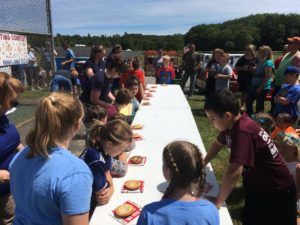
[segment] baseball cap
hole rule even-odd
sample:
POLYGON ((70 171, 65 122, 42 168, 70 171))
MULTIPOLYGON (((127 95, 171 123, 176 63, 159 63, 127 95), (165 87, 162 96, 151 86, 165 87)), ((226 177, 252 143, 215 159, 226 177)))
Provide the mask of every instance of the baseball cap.
POLYGON ((285 74, 295 74, 299 75, 300 71, 300 69, 298 67, 294 66, 288 66, 284 73, 285 74))
POLYGON ((287 41, 292 43, 296 42, 296 43, 300 44, 300 37, 290 37, 292 38, 287 38, 287 41))

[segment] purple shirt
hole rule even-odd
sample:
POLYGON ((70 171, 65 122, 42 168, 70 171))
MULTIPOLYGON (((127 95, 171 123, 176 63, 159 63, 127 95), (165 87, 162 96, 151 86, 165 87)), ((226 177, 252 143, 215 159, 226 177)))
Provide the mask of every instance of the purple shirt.
POLYGON ((288 170, 288 169, 269 134, 255 122, 244 113, 231 129, 221 132, 218 137, 218 141, 231 149, 229 161, 231 163, 238 163, 244 166, 243 173, 243 182, 244 188, 254 191, 265 193, 270 193, 274 191, 280 190, 285 188, 292 184, 293 179, 288 170))

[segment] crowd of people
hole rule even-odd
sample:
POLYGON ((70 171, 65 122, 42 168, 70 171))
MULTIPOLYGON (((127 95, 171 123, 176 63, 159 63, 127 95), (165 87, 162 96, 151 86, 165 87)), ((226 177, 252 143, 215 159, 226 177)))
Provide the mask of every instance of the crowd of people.
MULTIPOLYGON (((145 75, 139 58, 128 59, 126 63, 122 57, 122 47, 116 44, 106 58, 106 49, 102 45, 92 46, 91 54, 84 67, 85 78, 81 80, 81 92, 79 88, 74 52, 65 44, 66 57, 62 64, 64 70, 58 70, 52 75, 51 94, 41 99, 36 111, 34 125, 26 137, 26 142, 24 146, 20 142, 20 136, 15 126, 9 122, 6 114, 18 99, 24 89, 21 81, 5 73, 0 74, 0 225, 21 224, 53 224, 84 225, 88 223, 97 205, 107 204, 114 193, 113 178, 125 176, 127 171, 128 152, 133 150, 135 146, 130 125, 141 102, 148 99, 151 93, 145 92, 145 75), (69 151, 70 143, 79 131, 82 122, 86 128, 86 147, 78 158, 69 151), (130 105, 131 114, 124 116, 120 111, 130 105)), ((207 64, 206 97, 204 109, 208 118, 220 132, 211 146, 204 158, 196 145, 183 141, 176 141, 169 144, 163 149, 163 174, 169 185, 160 201, 144 206, 137 224, 220 224, 217 208, 222 205, 232 191, 237 180, 242 176, 245 198, 242 219, 244 225, 288 224, 296 224, 297 211, 296 203, 300 196, 300 139, 296 129, 299 113, 300 86, 298 82, 300 71, 300 37, 288 38, 288 48, 275 69, 271 47, 265 45, 258 48, 258 55, 254 45, 247 45, 245 54, 236 65, 241 94, 240 102, 233 93, 229 91, 229 80, 234 71, 229 64, 229 55, 221 49, 214 49, 213 57, 207 64), (230 148, 229 164, 224 174, 220 190, 217 196, 204 199, 202 195, 205 183, 205 166, 219 153, 223 146, 230 148), (275 88, 271 114, 264 113, 264 101, 273 84, 275 88), (253 105, 256 100, 256 110, 254 114, 253 105)), ((181 86, 183 90, 189 77, 190 81, 188 97, 193 96, 196 74, 202 63, 195 51, 195 45, 190 44, 183 55, 183 67, 184 71, 181 86)), ((155 61, 156 70, 155 75, 157 84, 171 84, 175 76, 169 56, 161 54, 155 61)))

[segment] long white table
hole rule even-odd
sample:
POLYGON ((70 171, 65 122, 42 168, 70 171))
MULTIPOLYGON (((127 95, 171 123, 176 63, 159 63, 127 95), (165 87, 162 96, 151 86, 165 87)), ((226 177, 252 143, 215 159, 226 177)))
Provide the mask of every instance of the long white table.
MULTIPOLYGON (((178 85, 169 85, 167 86, 158 86, 157 91, 153 93, 150 106, 142 106, 134 118, 133 124, 143 124, 144 128, 141 130, 133 131, 142 135, 144 139, 136 142, 136 148, 130 153, 130 157, 136 155, 146 156, 147 160, 145 166, 130 166, 125 177, 121 178, 115 178, 114 181, 115 192, 110 201, 107 205, 97 207, 91 220, 90 225, 99 225, 104 224, 108 225, 120 223, 111 216, 111 211, 121 204, 129 200, 137 204, 141 207, 151 202, 160 200, 162 196, 161 188, 166 186, 162 171, 162 151, 165 146, 172 141, 177 140, 185 140, 193 143, 197 145, 205 157, 206 152, 195 122, 190 108, 186 99, 178 85), (124 182, 131 179, 144 181, 144 193, 120 193, 124 182)), ((217 195, 219 188, 210 164, 206 167, 207 175, 207 179, 213 186, 208 195, 217 195)), ((219 210, 220 216, 220 221, 222 225, 231 225, 232 221, 225 205, 219 210)), ((136 224, 136 219, 129 224, 136 224)))

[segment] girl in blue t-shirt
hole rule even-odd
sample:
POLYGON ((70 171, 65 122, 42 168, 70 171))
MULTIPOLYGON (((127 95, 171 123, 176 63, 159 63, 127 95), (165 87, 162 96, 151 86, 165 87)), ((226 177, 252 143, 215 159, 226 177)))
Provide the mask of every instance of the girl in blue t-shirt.
POLYGON ((205 178, 205 167, 201 153, 197 146, 188 142, 182 141, 175 141, 166 146, 163 151, 163 173, 165 178, 169 184, 163 196, 162 200, 149 204, 144 207, 138 220, 138 225, 155 224, 190 225, 206 225, 211 224, 215 225, 219 224, 219 214, 217 208, 210 202, 200 197, 204 189, 206 179, 205 178))
POLYGON ((79 130, 84 111, 81 103, 77 98, 67 93, 61 92, 53 92, 50 96, 44 97, 40 102, 35 114, 35 121, 33 127, 26 136, 26 140, 27 146, 15 156, 10 165, 11 183, 11 191, 16 204, 14 225, 26 225, 33 224, 40 225, 44 224, 71 225, 88 225, 88 215, 90 204, 90 198, 92 190, 92 175, 88 167, 79 158, 75 156, 68 150, 69 144, 79 130))
POLYGON ((91 217, 94 211, 97 204, 101 204, 102 205, 108 203, 114 191, 112 177, 110 170, 112 166, 112 157, 116 157, 126 150, 131 145, 132 141, 132 131, 130 126, 124 121, 117 119, 109 122, 105 124, 99 121, 95 121, 90 130, 90 147, 86 148, 81 155, 80 158, 84 160, 89 167, 92 173, 94 178, 93 183, 93 194, 91 199, 90 216, 91 217))

